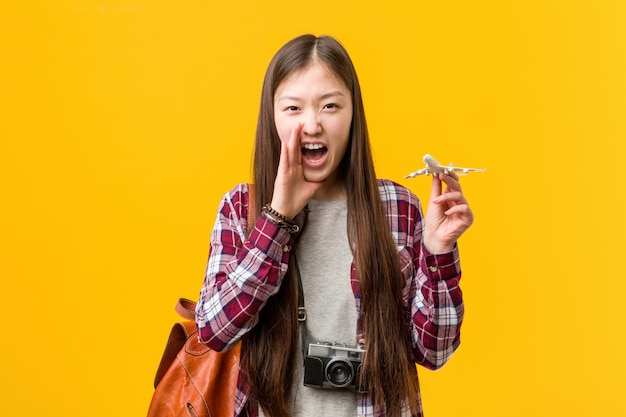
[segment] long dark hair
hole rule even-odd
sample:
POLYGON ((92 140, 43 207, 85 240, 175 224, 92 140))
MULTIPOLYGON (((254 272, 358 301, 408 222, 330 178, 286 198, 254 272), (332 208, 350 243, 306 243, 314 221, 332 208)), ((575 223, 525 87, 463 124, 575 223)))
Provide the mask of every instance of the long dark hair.
MULTIPOLYGON (((267 70, 263 84, 254 155, 254 179, 256 186, 256 216, 260 215, 260 208, 271 200, 278 168, 280 152, 280 142, 274 121, 274 95, 277 88, 286 77, 319 61, 341 80, 352 94, 353 112, 349 145, 339 167, 347 191, 348 235, 353 243, 353 255, 360 282, 361 298, 361 312, 359 320, 365 332, 366 350, 362 373, 376 406, 382 407, 388 416, 399 416, 403 406, 417 407, 418 397, 417 375, 410 348, 410 312, 404 307, 402 295, 404 284, 395 242, 391 233, 380 196, 370 146, 360 86, 352 61, 343 46, 333 38, 325 36, 303 35, 288 42, 274 56, 267 70)), ((259 323, 247 335, 242 346, 242 368, 249 387, 252 402, 261 405, 271 417, 291 416, 286 400, 293 382, 292 369, 298 348, 297 287, 291 263, 279 292, 269 300, 261 312, 259 323)))

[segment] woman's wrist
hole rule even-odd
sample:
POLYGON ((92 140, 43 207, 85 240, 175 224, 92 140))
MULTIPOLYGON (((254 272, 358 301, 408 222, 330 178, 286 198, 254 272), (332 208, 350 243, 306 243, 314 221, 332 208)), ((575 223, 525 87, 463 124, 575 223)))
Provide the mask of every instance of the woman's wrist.
POLYGON ((450 244, 446 244, 430 239, 424 239, 423 242, 424 247, 429 253, 434 255, 439 254, 443 254, 451 252, 454 248, 457 242, 453 242, 450 244))
POLYGON ((292 219, 282 214, 276 210, 272 208, 269 203, 264 206, 262 210, 262 214, 271 221, 288 232, 294 234, 298 232, 300 228, 292 219))

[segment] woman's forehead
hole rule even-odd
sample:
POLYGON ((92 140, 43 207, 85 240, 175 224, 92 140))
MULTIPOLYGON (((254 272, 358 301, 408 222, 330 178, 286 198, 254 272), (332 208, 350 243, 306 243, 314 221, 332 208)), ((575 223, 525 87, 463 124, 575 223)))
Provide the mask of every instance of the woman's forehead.
POLYGON ((332 70, 326 65, 318 61, 294 71, 282 80, 277 87, 275 93, 276 98, 286 92, 291 94, 306 90, 309 91, 319 88, 323 89, 331 87, 344 93, 348 89, 342 79, 332 70))

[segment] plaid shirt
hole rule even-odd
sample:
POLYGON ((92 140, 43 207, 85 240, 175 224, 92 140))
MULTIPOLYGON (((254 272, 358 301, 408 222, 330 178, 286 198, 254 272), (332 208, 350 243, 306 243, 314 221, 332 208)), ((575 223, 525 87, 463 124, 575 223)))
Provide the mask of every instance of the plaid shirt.
MULTIPOLYGON (((232 348, 258 321, 258 313, 270 296, 277 293, 287 269, 290 251, 294 243, 293 237, 264 216, 259 217, 247 241, 248 184, 240 184, 224 196, 211 236, 211 249, 206 276, 197 307, 196 320, 201 340, 214 350, 220 351, 232 348)), ((406 284, 403 294, 403 302, 412 309, 413 352, 416 363, 430 369, 438 369, 446 363, 460 343, 459 335, 464 309, 459 281, 461 276, 457 247, 449 254, 432 255, 427 252, 421 242, 422 226, 422 213, 418 198, 406 188, 387 180, 379 180, 379 188, 391 231, 396 241, 406 284)), ((234 415, 256 417, 258 410, 247 407, 247 389, 239 378, 234 415)), ((356 394, 357 416, 384 417, 383 412, 372 404, 368 394, 356 394)), ((358 312, 360 308, 360 292, 357 272, 353 264, 351 271, 351 282, 358 312)), ((357 340, 365 337, 359 325, 357 340)))

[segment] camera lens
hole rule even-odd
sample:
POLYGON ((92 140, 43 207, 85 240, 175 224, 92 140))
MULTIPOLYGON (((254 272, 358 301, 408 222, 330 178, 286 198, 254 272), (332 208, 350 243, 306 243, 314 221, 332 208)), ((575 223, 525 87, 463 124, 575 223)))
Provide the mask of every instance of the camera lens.
POLYGON ((329 383, 336 387, 340 388, 350 384, 353 378, 354 370, 351 362, 338 358, 334 358, 327 364, 326 369, 326 376, 329 383))

